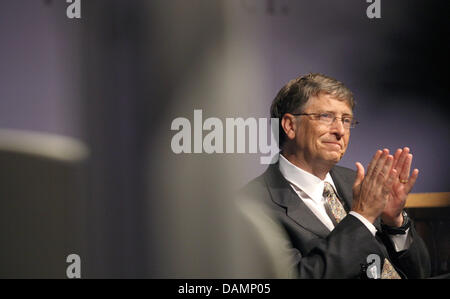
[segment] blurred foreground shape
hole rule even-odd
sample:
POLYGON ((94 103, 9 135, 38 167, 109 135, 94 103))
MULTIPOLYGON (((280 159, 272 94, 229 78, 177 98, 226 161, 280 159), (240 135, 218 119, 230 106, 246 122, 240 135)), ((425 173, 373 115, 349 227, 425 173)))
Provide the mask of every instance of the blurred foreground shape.
POLYGON ((66 258, 70 253, 75 253, 81 256, 81 271, 83 271, 83 257, 84 251, 83 238, 85 227, 83 223, 83 215, 86 196, 86 188, 84 180, 84 164, 89 154, 88 149, 79 141, 62 136, 15 130, 0 129, 0 266, 0 278, 66 278, 66 258))

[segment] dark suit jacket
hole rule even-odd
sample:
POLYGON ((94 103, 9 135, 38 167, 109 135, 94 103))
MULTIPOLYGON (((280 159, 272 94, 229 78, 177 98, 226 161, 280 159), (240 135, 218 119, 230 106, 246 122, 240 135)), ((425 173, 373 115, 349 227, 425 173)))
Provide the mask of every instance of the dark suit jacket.
MULTIPOLYGON (((428 276, 430 272, 430 264, 428 252, 422 240, 411 225, 410 231, 413 241, 408 250, 396 253, 389 238, 380 229, 375 238, 360 220, 349 214, 331 231, 317 218, 292 189, 279 170, 279 164, 277 163, 269 166, 266 172, 252 181, 242 190, 240 198, 244 200, 250 200, 254 204, 262 205, 269 210, 271 217, 284 229, 292 247, 290 253, 296 269, 296 275, 300 278, 367 278, 364 270, 367 265, 367 257, 371 254, 377 254, 380 258, 382 268, 384 258, 388 258, 402 277, 407 278, 423 278, 428 276)), ((352 202, 352 188, 356 172, 350 169, 336 166, 330 171, 341 201, 348 213, 352 202)), ((379 229, 379 220, 374 224, 379 229)))

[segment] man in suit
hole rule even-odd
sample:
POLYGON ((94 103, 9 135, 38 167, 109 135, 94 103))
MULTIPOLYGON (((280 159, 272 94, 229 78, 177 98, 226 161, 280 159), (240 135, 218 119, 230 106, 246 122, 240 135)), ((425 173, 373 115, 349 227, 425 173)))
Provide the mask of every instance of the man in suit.
POLYGON ((266 172, 249 183, 241 192, 241 200, 254 206, 262 206, 282 229, 287 240, 287 252, 294 270, 294 277, 305 278, 423 278, 429 276, 430 264, 427 249, 404 210, 406 199, 418 176, 418 169, 410 170, 412 158, 408 148, 398 149, 392 156, 388 149, 378 150, 365 171, 360 162, 356 163, 357 171, 342 167, 335 166, 343 156, 348 146, 351 130, 357 123, 353 115, 354 101, 351 91, 340 82, 323 74, 310 74, 294 79, 281 89, 271 105, 271 117, 280 119, 280 153, 278 163, 270 165, 266 172))

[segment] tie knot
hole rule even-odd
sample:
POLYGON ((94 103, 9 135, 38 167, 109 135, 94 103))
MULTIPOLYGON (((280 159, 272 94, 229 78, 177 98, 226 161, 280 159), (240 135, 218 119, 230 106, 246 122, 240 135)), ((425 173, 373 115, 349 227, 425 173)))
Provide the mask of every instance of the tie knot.
POLYGON ((333 194, 334 194, 334 190, 331 184, 327 182, 324 182, 324 188, 323 195, 324 197, 328 197, 333 194))

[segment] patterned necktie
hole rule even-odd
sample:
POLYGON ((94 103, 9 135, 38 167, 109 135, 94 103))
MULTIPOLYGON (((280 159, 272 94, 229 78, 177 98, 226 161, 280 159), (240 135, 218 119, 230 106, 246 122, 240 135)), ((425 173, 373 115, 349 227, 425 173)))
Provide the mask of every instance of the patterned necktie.
MULTIPOLYGON (((342 204, 339 200, 333 188, 330 183, 326 182, 324 184, 324 190, 323 195, 326 201, 326 207, 328 211, 330 211, 336 222, 339 223, 347 214, 342 204)), ((385 258, 383 268, 381 272, 381 279, 402 279, 387 258, 386 260, 385 258)))
POLYGON ((381 274, 381 279, 401 279, 401 278, 388 259, 385 259, 384 262, 383 268, 381 274))
POLYGON ((325 181, 324 186, 324 190, 323 195, 326 201, 326 205, 335 219, 338 224, 347 214, 342 204, 337 197, 331 184, 325 181))

